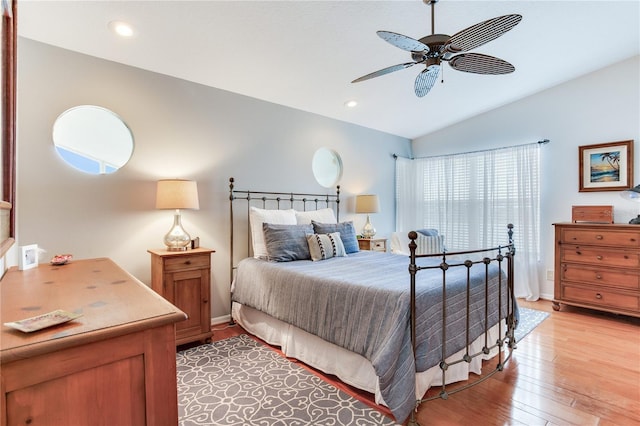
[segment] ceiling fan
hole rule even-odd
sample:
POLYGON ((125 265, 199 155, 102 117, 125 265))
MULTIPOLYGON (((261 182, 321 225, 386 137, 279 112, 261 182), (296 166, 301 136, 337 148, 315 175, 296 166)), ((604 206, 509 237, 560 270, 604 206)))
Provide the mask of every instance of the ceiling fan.
POLYGON ((412 62, 395 65, 382 69, 355 79, 352 83, 360 82, 419 64, 424 64, 425 68, 416 78, 414 87, 416 96, 423 97, 428 93, 435 83, 439 75, 442 61, 446 61, 454 69, 460 71, 481 74, 507 74, 514 71, 515 67, 508 62, 492 56, 476 53, 461 53, 474 49, 499 37, 514 27, 522 20, 522 16, 518 14, 511 14, 497 17, 478 23, 460 31, 452 36, 441 34, 435 34, 434 23, 434 7, 438 0, 422 0, 431 7, 431 20, 432 34, 421 38, 417 40, 404 35, 388 31, 377 31, 378 36, 389 43, 401 49, 411 52, 412 62))

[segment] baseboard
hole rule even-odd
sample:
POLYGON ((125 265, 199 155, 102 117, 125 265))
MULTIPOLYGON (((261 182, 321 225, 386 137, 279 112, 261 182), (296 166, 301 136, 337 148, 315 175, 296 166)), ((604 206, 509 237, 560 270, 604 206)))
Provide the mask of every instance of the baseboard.
POLYGON ((222 316, 214 318, 211 319, 211 324, 212 326, 225 323, 229 323, 231 319, 231 316, 229 315, 225 315, 223 316, 222 316))

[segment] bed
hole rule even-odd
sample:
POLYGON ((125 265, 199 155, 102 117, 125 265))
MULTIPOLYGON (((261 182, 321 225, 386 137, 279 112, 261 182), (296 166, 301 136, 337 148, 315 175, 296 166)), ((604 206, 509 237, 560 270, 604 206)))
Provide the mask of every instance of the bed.
POLYGON ((417 233, 410 232, 409 256, 353 249, 354 230, 351 222, 339 222, 340 192, 329 195, 236 190, 230 178, 232 318, 246 330, 269 343, 280 347, 285 354, 339 378, 345 383, 375 394, 376 402, 388 407, 398 422, 415 423, 414 412, 431 386, 443 386, 437 397, 447 398, 450 393, 446 384, 468 380, 470 373, 481 374, 483 360, 498 357, 494 372, 483 374, 475 383, 502 369, 515 345, 513 331, 517 323, 517 305, 513 296, 513 247, 510 227, 507 244, 487 250, 421 255, 416 254, 417 233), (240 236, 247 239, 246 251, 239 250, 236 242, 238 223, 248 231, 240 236), (238 218, 232 206, 242 200, 245 205, 238 218), (306 242, 309 252, 301 254, 306 242))

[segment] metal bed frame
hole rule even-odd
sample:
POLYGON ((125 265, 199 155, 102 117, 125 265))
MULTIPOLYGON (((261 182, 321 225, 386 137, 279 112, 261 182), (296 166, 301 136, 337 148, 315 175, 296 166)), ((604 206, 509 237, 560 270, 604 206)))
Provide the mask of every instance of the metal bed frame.
MULTIPOLYGON (((414 230, 409 233, 410 245, 409 268, 411 295, 410 314, 411 338, 414 356, 416 352, 416 275, 419 271, 439 268, 442 272, 442 282, 443 300, 446 300, 446 291, 447 271, 451 268, 467 268, 466 341, 464 355, 459 359, 446 362, 446 325, 442 330, 442 354, 439 364, 442 374, 442 389, 437 395, 422 399, 418 399, 407 424, 411 426, 419 426, 415 417, 418 408, 421 403, 439 398, 446 399, 450 395, 477 385, 502 370, 511 357, 512 351, 517 347, 513 329, 517 326, 514 315, 515 303, 513 297, 514 262, 515 246, 513 242, 513 224, 508 224, 508 244, 486 249, 423 255, 416 254, 418 236, 414 230), (469 334, 469 325, 470 268, 476 265, 485 265, 485 315, 484 346, 479 353, 468 353, 471 340, 469 334), (452 390, 447 390, 446 373, 450 366, 464 362, 470 363, 476 357, 489 354, 494 347, 498 349, 498 362, 494 370, 484 374, 480 378, 461 386, 457 386, 452 390), (499 337, 496 342, 489 342, 487 337, 489 309, 488 285, 489 279, 488 268, 491 263, 497 263, 499 270, 498 310, 502 307, 504 297, 507 301, 506 330, 503 334, 502 320, 498 322, 499 337), (436 266, 418 266, 417 259, 439 257, 443 260, 436 266), (481 260, 448 261, 448 258, 485 254, 481 260), (507 294, 502 294, 503 279, 506 279, 507 294), (503 356, 502 349, 506 345, 509 353, 503 356)), ((230 283, 233 282, 236 266, 234 260, 234 217, 233 202, 239 200, 246 200, 246 219, 249 223, 250 206, 257 204, 260 208, 267 208, 269 203, 277 209, 301 207, 297 210, 314 210, 327 207, 334 208, 339 221, 340 187, 337 186, 335 194, 324 194, 237 190, 234 186, 235 181, 232 176, 229 180, 230 219, 230 283)), ((447 325, 448 312, 443 302, 442 323, 447 325)), ((251 252, 250 231, 247 236, 247 256, 251 252)), ((231 315, 231 324, 235 323, 231 315)))
MULTIPOLYGON (((463 356, 455 360, 446 361, 447 326, 442 327, 442 350, 439 364, 442 374, 442 384, 440 394, 416 400, 416 408, 412 412, 407 426, 419 426, 415 417, 418 408, 421 403, 440 398, 446 400, 449 395, 469 388, 481 383, 503 369, 506 364, 510 359, 513 351, 517 347, 514 332, 517 325, 514 313, 515 308, 514 293, 514 267, 513 258, 515 254, 515 246, 513 242, 513 225, 508 223, 508 245, 485 249, 473 250, 450 253, 416 255, 417 246, 416 241, 419 235, 414 231, 409 232, 410 263, 409 267, 411 291, 410 317, 411 325, 411 339, 415 356, 416 350, 416 306, 415 299, 416 275, 420 270, 438 269, 442 270, 442 299, 446 301, 446 293, 447 271, 451 268, 458 268, 463 267, 467 269, 466 292, 467 301, 466 306, 466 331, 465 352, 463 356), (484 344, 481 351, 473 354, 469 353, 471 342, 469 335, 470 324, 469 319, 470 269, 475 265, 485 265, 485 275, 484 344), (464 362, 470 363, 475 358, 479 356, 488 355, 494 347, 498 349, 498 362, 495 369, 483 375, 479 378, 462 386, 457 386, 448 392, 446 382, 446 371, 450 366, 464 362), (502 328, 502 321, 498 322, 498 338, 496 342, 488 342, 488 335, 489 297, 488 290, 489 274, 488 269, 490 264, 496 262, 499 269, 498 300, 497 309, 501 310, 503 297, 507 300, 506 330, 503 335, 502 328), (483 259, 474 261, 470 260, 448 262, 446 257, 459 257, 473 254, 484 254, 483 259), (441 264, 434 266, 420 266, 416 263, 419 258, 438 258, 442 259, 441 264), (506 274, 507 286, 507 295, 502 293, 503 270, 506 274), (502 348, 506 345, 509 353, 503 358, 502 348)), ((442 316, 442 324, 446 325, 448 314, 445 303, 443 303, 442 316)))
MULTIPOLYGON (((233 283, 236 266, 234 260, 234 212, 233 205, 235 200, 242 200, 246 201, 246 216, 247 225, 249 222, 250 208, 257 205, 261 208, 266 208, 268 203, 275 204, 276 210, 280 210, 287 207, 293 209, 300 206, 298 210, 307 211, 309 205, 314 207, 308 210, 317 210, 320 208, 333 208, 336 214, 336 219, 339 220, 340 206, 340 185, 336 186, 336 190, 335 194, 323 194, 305 193, 262 191, 239 190, 235 189, 235 179, 230 176, 229 181, 230 235, 230 263, 229 267, 230 273, 230 285, 233 283)), ((251 252, 251 243, 250 232, 247 235, 247 257, 251 252)), ((230 324, 235 324, 231 315, 230 324)), ((230 299, 230 306, 233 302, 230 299)))

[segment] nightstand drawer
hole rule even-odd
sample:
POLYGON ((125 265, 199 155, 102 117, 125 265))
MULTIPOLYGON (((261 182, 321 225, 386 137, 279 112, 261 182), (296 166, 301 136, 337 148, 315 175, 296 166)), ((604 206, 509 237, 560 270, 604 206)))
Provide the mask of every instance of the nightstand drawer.
POLYGON ((372 239, 360 238, 358 239, 359 249, 362 250, 377 251, 382 252, 386 252, 386 239, 382 238, 378 239, 374 238, 372 239))
POLYGON ((384 241, 374 241, 371 246, 371 250, 378 251, 386 251, 386 245, 384 241))
POLYGON ((192 269, 196 269, 205 268, 210 266, 210 254, 204 254, 202 255, 196 255, 185 257, 169 257, 164 259, 164 268, 165 272, 171 272, 187 270, 192 269))

